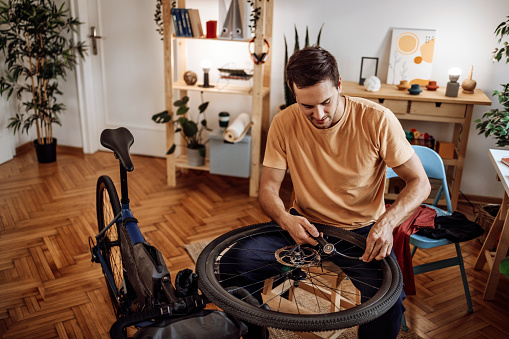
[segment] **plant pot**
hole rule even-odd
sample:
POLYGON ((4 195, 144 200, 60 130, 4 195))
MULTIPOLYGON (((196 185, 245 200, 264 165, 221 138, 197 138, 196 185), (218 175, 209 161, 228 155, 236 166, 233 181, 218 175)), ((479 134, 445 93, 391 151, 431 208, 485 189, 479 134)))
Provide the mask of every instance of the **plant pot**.
POLYGON ((36 151, 37 157, 39 163, 48 163, 55 162, 56 160, 56 153, 57 139, 53 137, 53 142, 48 144, 44 144, 40 145, 38 142, 38 139, 34 140, 34 146, 36 151))
POLYGON ((201 147, 197 148, 191 148, 187 147, 187 157, 188 165, 193 166, 203 166, 205 163, 205 146, 201 144, 201 147))

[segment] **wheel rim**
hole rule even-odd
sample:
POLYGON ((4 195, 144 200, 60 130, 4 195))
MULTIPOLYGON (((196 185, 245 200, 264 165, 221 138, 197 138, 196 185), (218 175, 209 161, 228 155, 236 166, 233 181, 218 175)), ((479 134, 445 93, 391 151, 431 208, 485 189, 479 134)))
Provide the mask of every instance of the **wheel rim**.
MULTIPOLYGON (((306 331, 327 330, 349 327, 370 321, 388 310, 394 303, 401 292, 401 273, 392 258, 379 262, 382 279, 378 291, 370 298, 365 298, 358 302, 353 298, 352 280, 344 280, 338 290, 330 281, 338 278, 338 272, 328 262, 337 260, 331 255, 324 255, 310 248, 303 248, 304 255, 300 257, 291 256, 292 247, 288 245, 276 249, 274 256, 280 268, 271 277, 278 286, 270 291, 275 293, 262 296, 263 303, 270 305, 271 311, 241 301, 225 291, 231 290, 230 283, 233 278, 222 273, 221 263, 230 252, 226 249, 234 249, 242 241, 270 233, 279 233, 284 232, 272 222, 266 224, 254 225, 231 232, 216 239, 204 249, 197 262, 197 271, 200 277, 200 289, 218 306, 246 321, 277 328, 306 331), (339 293, 350 302, 354 301, 355 306, 345 310, 345 306, 337 305, 336 296, 339 293), (293 294, 292 310, 287 309, 288 294, 293 294), (303 290, 312 295, 305 296, 299 290, 303 284, 307 286, 303 290), (300 288, 294 288, 297 283, 300 288)), ((364 252, 365 240, 356 234, 324 225, 317 225, 320 231, 332 232, 337 242, 333 245, 338 246, 340 240, 356 246, 349 253, 359 256, 364 252)), ((249 284, 240 286, 251 290, 251 294, 256 294, 262 289, 267 289, 267 283, 265 279, 262 286, 258 280, 255 291, 249 284)), ((293 241, 285 231, 282 237, 293 241)), ((268 262, 267 266, 273 269, 274 265, 268 262)), ((355 285, 362 283, 357 281, 355 285)))
MULTIPOLYGON (((106 232, 103 238, 103 240, 107 249, 108 255, 109 266, 114 279, 117 290, 120 291, 123 286, 123 267, 121 258, 120 245, 118 234, 117 225, 113 224, 106 232)), ((108 191, 104 189, 103 194, 103 201, 105 202, 103 206, 103 221, 105 225, 108 225, 116 216, 113 209, 108 191)))
MULTIPOLYGON (((123 306, 127 301, 125 293, 123 268, 122 263, 122 257, 120 247, 119 234, 117 224, 113 224, 103 235, 100 240, 101 246, 101 251, 107 267, 113 278, 115 292, 108 282, 107 275, 103 270, 106 279, 106 283, 115 314, 117 318, 123 316, 127 307, 123 306)), ((120 205, 114 185, 110 178, 106 176, 101 176, 98 181, 97 198, 97 211, 99 232, 103 230, 115 217, 120 211, 120 205)))

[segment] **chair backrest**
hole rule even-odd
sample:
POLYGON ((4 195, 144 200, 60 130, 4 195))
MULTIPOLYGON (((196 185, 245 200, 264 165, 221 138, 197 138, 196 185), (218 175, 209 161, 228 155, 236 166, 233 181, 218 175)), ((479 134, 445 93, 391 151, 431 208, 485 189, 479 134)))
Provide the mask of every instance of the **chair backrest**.
MULTIPOLYGON (((442 184, 437 194, 433 203, 434 207, 438 204, 440 197, 444 194, 448 212, 452 214, 452 206, 450 198, 446 175, 443 162, 440 156, 435 151, 430 148, 416 145, 412 145, 422 164, 428 177, 434 179, 438 179, 442 181, 442 184)), ((388 168, 386 178, 390 178, 397 177, 397 175, 392 168, 388 168)))

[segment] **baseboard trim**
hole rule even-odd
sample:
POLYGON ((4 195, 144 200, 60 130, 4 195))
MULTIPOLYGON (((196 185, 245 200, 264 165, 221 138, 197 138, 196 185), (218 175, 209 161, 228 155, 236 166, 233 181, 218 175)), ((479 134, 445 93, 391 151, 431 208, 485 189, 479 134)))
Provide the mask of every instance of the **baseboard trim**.
POLYGON ((461 194, 458 199, 459 201, 464 202, 469 202, 473 204, 501 204, 502 202, 502 198, 494 197, 483 196, 467 194, 461 194))
POLYGON ((15 156, 18 156, 28 152, 34 149, 33 143, 32 142, 28 142, 24 144, 15 148, 15 156))
MULTIPOLYGON (((71 154, 82 155, 83 153, 83 148, 63 145, 57 145, 57 153, 71 154)), ((34 150, 33 142, 28 142, 26 143, 21 145, 15 148, 15 156, 18 156, 31 151, 34 150)))

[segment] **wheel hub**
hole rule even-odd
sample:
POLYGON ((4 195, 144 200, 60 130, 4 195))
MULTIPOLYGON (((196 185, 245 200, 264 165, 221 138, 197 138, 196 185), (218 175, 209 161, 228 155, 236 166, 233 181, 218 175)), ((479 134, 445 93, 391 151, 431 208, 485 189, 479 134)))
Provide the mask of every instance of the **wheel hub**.
POLYGON ((281 264, 286 266, 298 268, 315 266, 319 265, 321 258, 319 252, 311 248, 298 245, 289 245, 291 246, 286 246, 277 250, 275 253, 276 260, 281 264))

